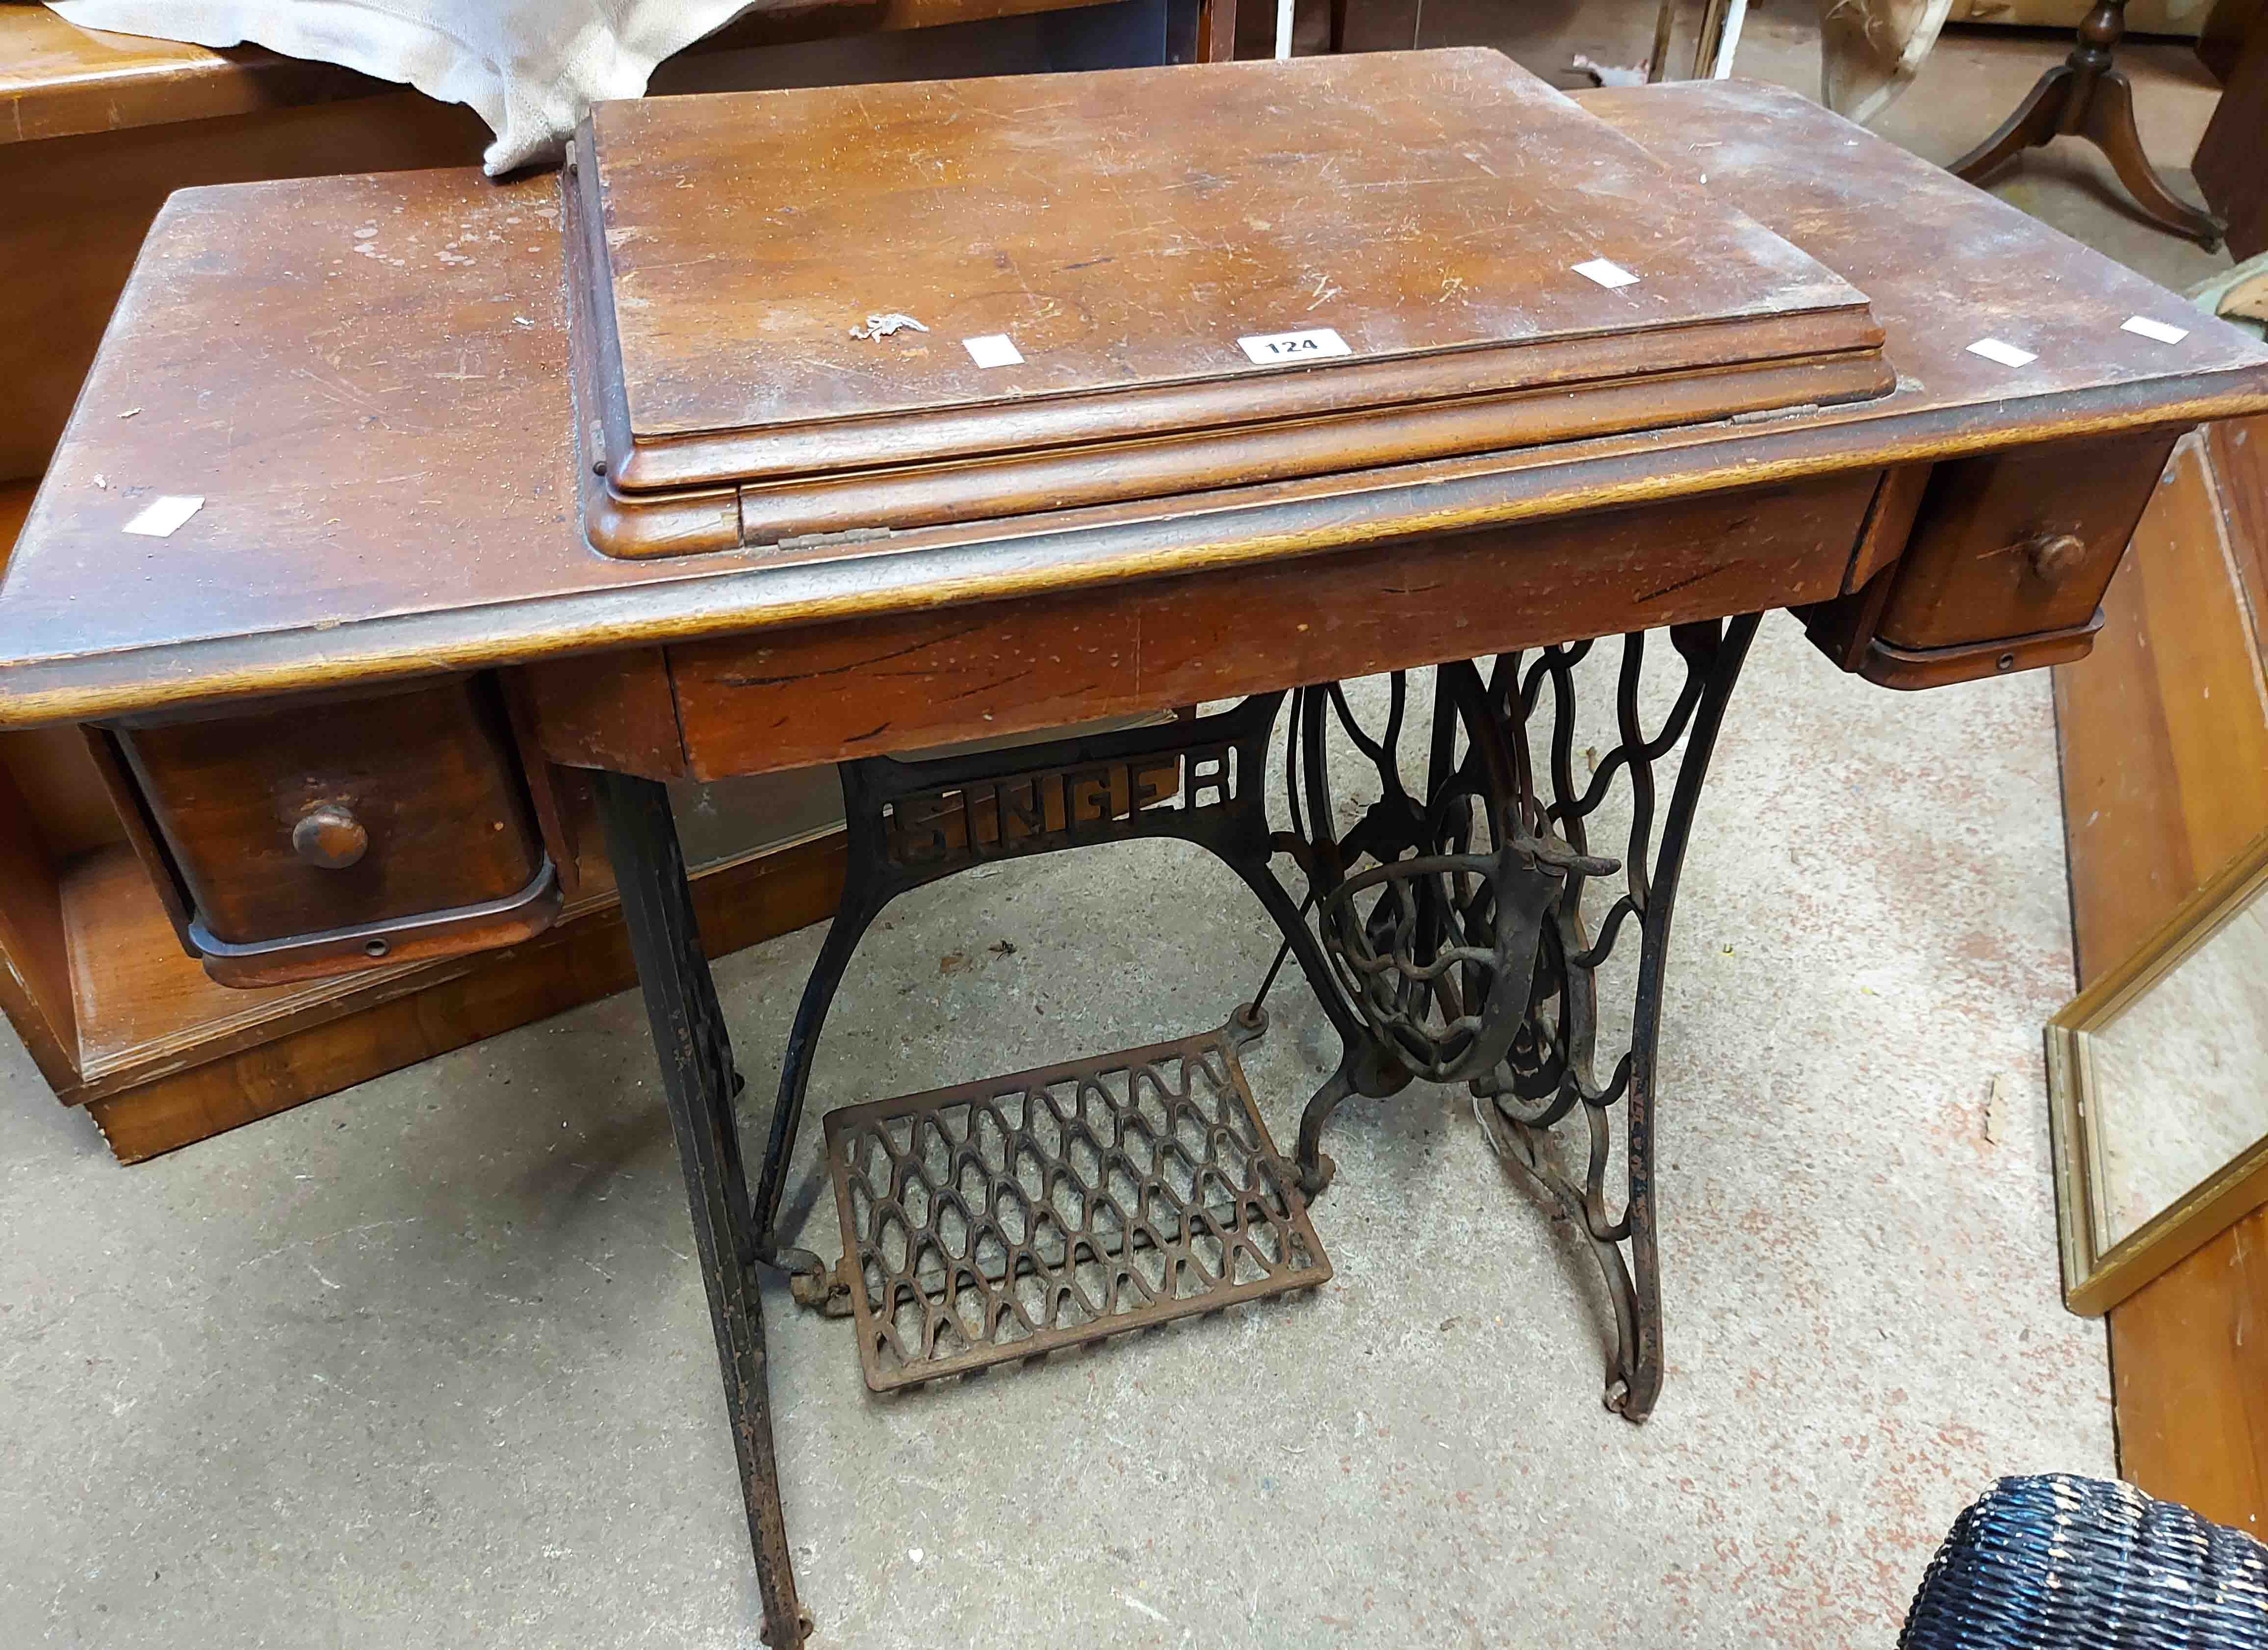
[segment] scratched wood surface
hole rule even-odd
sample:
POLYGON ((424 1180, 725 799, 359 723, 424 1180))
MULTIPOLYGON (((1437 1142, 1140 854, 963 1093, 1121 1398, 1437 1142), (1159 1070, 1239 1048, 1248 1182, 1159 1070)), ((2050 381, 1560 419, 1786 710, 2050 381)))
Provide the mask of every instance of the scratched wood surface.
POLYGON ((648 564, 609 559, 582 544, 576 512, 556 185, 541 178, 500 188, 462 172, 254 185, 176 195, 161 217, 0 589, 0 725, 25 725, 1096 586, 2106 431, 2268 409, 2268 350, 2073 242, 1787 92, 1728 83, 1595 95, 1585 104, 1867 292, 1902 383, 1879 401, 1765 423, 1668 431, 1214 492, 1164 511, 1114 505, 1028 519, 1009 537, 969 527, 921 529, 856 561, 782 566, 748 550, 648 564), (155 494, 203 495, 205 506, 169 539, 126 537, 122 526, 155 494), (2178 314, 2191 335, 2170 347, 2119 330, 2127 315, 2178 314), (1966 352, 1987 328, 2036 354, 2012 370, 1966 352))
POLYGON ((1786 241, 1665 170, 1640 147, 1497 52, 1474 48, 1225 65, 774 92, 603 104, 593 114, 583 181, 596 201, 583 252, 601 269, 596 309, 620 347, 602 378, 637 443, 677 438, 645 468, 610 441, 613 474, 624 488, 819 472, 1320 414, 1673 366, 1653 334, 1705 329, 1690 364, 1714 366, 1879 343, 1860 293, 1786 241), (1257 369, 1238 340, 1329 328, 1351 353, 1334 359, 1299 347, 1257 369), (1022 361, 980 366, 963 339, 1009 335, 1022 361), (927 328, 867 336, 864 317, 903 312, 927 328), (1601 258, 1638 278, 1612 290, 1576 271, 1601 258))

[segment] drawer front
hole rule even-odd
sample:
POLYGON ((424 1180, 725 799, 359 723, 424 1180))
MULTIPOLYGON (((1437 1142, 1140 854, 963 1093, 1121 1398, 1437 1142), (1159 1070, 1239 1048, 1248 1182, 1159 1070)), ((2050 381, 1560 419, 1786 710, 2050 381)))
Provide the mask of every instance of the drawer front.
MULTIPOLYGON (((1258 691, 1830 599, 1839 593, 1880 477, 1867 472, 1056 593, 1045 597, 881 615, 670 646, 668 695, 650 688, 606 695, 619 724, 580 703, 572 718, 545 718, 544 751, 555 761, 593 767, 676 759, 680 739, 690 777, 704 778, 959 743, 1153 712, 1258 691)), ((577 701, 569 667, 587 680, 595 666, 571 659, 558 670, 560 703, 577 701)))
POLYGON ((2084 632, 2167 462, 2179 430, 2073 441, 1940 464, 1931 477, 1874 634, 1890 648, 1906 652, 2084 632))
POLYGON ((433 917, 504 917, 501 910, 548 880, 549 866, 504 719, 488 681, 468 677, 366 698, 319 702, 241 717, 121 729, 116 737, 191 909, 192 933, 216 975, 246 983, 337 971, 341 967, 503 943, 544 925, 549 909, 529 928, 526 911, 507 923, 433 922, 433 917), (234 949, 335 933, 366 929, 353 947, 320 946, 334 967, 280 954, 225 967, 234 949))

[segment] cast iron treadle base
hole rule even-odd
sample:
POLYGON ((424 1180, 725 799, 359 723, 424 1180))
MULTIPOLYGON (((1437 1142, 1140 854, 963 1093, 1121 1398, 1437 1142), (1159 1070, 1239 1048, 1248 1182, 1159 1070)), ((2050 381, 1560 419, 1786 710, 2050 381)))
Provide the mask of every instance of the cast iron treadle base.
POLYGON ((1322 1283, 1332 1275, 1289 1166, 1279 1156, 1254 1104, 1235 1051, 1262 1031, 1233 1020, 1219 1031, 948 1088, 839 1109, 823 1118, 862 1365, 870 1389, 888 1391, 1322 1283))

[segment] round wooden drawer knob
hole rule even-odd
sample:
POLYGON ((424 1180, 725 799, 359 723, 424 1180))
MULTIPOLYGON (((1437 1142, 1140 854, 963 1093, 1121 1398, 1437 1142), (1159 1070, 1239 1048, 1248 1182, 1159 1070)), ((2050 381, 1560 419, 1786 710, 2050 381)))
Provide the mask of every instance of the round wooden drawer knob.
POLYGON ((342 869, 353 866, 364 857, 368 846, 367 831, 349 808, 338 804, 323 804, 309 811, 294 825, 291 838, 294 851, 306 862, 323 868, 342 869))
POLYGON ((2074 534, 2040 534, 2026 542, 2025 554, 2034 573, 2044 581, 2057 584, 2076 569, 2087 556, 2087 544, 2074 534))

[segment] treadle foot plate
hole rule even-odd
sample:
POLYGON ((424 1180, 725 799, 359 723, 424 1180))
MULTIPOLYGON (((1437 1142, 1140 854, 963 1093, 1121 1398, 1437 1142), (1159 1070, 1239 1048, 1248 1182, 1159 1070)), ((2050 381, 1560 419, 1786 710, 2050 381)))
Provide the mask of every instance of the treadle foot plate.
POLYGON ((1234 1050, 1247 1035, 1229 1028, 1182 1040, 836 1110, 824 1119, 863 1370, 869 1388, 884 1392, 1325 1282, 1332 1273, 1297 1189, 1256 1111, 1234 1050))

